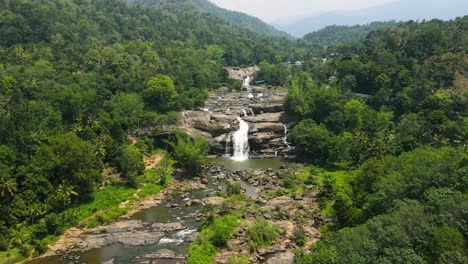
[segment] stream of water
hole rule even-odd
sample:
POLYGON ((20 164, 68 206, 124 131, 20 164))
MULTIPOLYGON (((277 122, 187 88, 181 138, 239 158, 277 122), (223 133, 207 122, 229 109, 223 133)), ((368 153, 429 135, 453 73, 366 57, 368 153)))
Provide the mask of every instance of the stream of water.
MULTIPOLYGON (((195 214, 203 208, 203 204, 195 204, 190 207, 185 206, 187 200, 183 198, 178 194, 168 196, 162 204, 142 211, 132 216, 131 220, 140 220, 148 224, 181 222, 185 228, 184 230, 168 232, 155 244, 139 246, 131 246, 119 244, 114 244, 83 252, 74 252, 60 256, 53 256, 36 259, 28 262, 34 264, 57 264, 80 263, 103 263, 112 260, 114 264, 141 263, 153 263, 143 256, 151 255, 160 250, 171 250, 177 255, 187 255, 190 242, 185 238, 198 229, 201 223, 195 220, 195 214), (177 205, 177 207, 172 207, 167 205, 177 205)), ((227 169, 233 171, 252 169, 277 169, 286 163, 278 159, 249 159, 241 162, 233 160, 229 158, 209 158, 209 162, 221 165, 227 169)), ((191 191, 189 194, 191 200, 200 199, 211 196, 218 190, 216 185, 213 184, 213 179, 208 178, 207 189, 203 189, 191 191)), ((259 189, 245 182, 241 182, 240 185, 245 191, 247 196, 254 197, 258 194, 259 189)), ((169 264, 184 263, 184 260, 176 259, 158 259, 156 263, 169 264)))
POLYGON ((249 148, 248 135, 249 127, 248 123, 243 120, 239 117, 238 116, 239 126, 239 130, 234 133, 232 139, 234 147, 234 152, 232 158, 235 161, 244 161, 248 160, 249 156, 249 148))

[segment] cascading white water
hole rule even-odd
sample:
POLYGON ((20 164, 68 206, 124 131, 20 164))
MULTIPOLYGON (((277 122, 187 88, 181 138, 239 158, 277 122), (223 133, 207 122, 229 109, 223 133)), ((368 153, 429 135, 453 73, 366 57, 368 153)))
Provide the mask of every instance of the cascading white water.
POLYGON ((230 133, 227 136, 226 140, 225 149, 225 156, 229 157, 230 155, 231 157, 231 144, 232 142, 231 137, 232 137, 230 133))
POLYGON ((251 116, 255 116, 255 114, 253 110, 254 109, 250 109, 251 116))
POLYGON ((284 131, 284 135, 283 140, 284 144, 289 148, 290 146, 287 141, 288 134, 288 130, 287 126, 283 124, 284 131))
POLYGON ((243 83, 243 87, 241 88, 247 88, 247 90, 250 86, 251 78, 252 80, 251 76, 247 76, 244 80, 243 83))
POLYGON ((248 135, 249 127, 247 123, 239 117, 238 116, 239 126, 239 130, 234 133, 232 138, 233 142, 234 152, 232 158, 232 160, 237 161, 243 161, 248 160, 249 150, 248 135))
POLYGON ((248 116, 247 111, 244 109, 242 109, 242 110, 244 117, 248 116))

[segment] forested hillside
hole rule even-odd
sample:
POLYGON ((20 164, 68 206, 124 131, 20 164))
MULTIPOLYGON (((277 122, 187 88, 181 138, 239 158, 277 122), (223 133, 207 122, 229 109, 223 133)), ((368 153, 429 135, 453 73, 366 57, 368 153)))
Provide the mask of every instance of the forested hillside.
MULTIPOLYGON (((201 107, 211 91, 222 86, 228 87, 211 96, 215 102, 242 84, 229 80, 225 66, 260 65, 255 77, 266 84, 262 89, 278 98, 271 110, 260 104, 268 96, 257 90, 256 94, 230 93, 233 107, 245 100, 246 106, 264 109, 248 115, 247 111, 220 119, 227 124, 245 119, 239 129, 248 157, 249 143, 264 128, 255 123, 257 132, 250 131, 248 122, 273 117, 275 123, 265 122, 280 136, 276 141, 295 163, 278 166, 278 171, 266 169, 260 181, 254 169, 248 177, 259 182, 268 181, 258 198, 244 196, 239 185, 228 183, 224 192, 219 184, 207 195, 227 203, 211 204, 190 215, 207 221, 200 225, 200 239, 189 246, 188 263, 210 263, 218 253, 237 249, 228 245, 231 238, 241 240, 249 254, 231 263, 249 263, 249 257, 260 262, 260 252, 280 239, 285 243, 289 254, 296 250, 294 263, 467 263, 468 220, 468 93, 468 17, 447 21, 437 20, 397 24, 380 23, 350 28, 332 27, 309 36, 314 44, 275 36, 257 20, 216 8, 204 0, 4 0, 0 5, 0 263, 17 262, 43 253, 67 228, 78 225, 96 227, 127 213, 138 198, 154 195, 169 185, 175 170, 196 185, 204 185, 202 178, 191 179, 202 171, 208 146, 204 138, 190 138, 176 131, 163 138, 137 138, 137 131, 148 129, 152 135, 178 122, 179 111, 201 107), (147 170, 144 158, 158 154, 160 165, 147 170), (293 214, 277 204, 286 200, 293 214), (274 225, 272 221, 283 222, 289 231, 274 225), (167 150, 158 150, 156 144, 164 144, 167 150), (311 202, 305 207, 300 203, 305 200, 311 202)), ((189 187, 179 183, 184 190, 174 194, 187 207, 192 206, 189 187)), ((216 181, 236 173, 221 174, 219 163, 208 169, 216 181)), ((212 127, 213 135, 226 132, 222 126, 212 127)), ((103 235, 110 230, 100 229, 96 235, 103 235)), ((165 209, 180 205, 162 204, 165 209)), ((200 110, 201 120, 208 114, 200 110)))
POLYGON ((375 22, 363 25, 347 26, 340 26, 336 25, 328 26, 324 28, 306 35, 303 38, 312 44, 320 46, 329 46, 334 45, 340 42, 356 42, 361 40, 366 37, 368 33, 372 31, 389 28, 398 25, 398 23, 394 21, 387 22, 375 22))
POLYGON ((181 2, 185 2, 190 3, 199 8, 203 12, 214 16, 224 20, 236 26, 247 29, 255 33, 264 35, 282 37, 288 37, 288 34, 285 33, 276 29, 272 26, 264 22, 259 19, 240 12, 232 11, 221 8, 212 3, 208 0, 184 0, 180 1, 156 0, 126 0, 133 4, 139 5, 158 6, 164 6, 171 2, 178 4, 181 2))
POLYGON ((287 55, 286 50, 300 52, 288 40, 258 36, 248 30, 233 26, 221 19, 204 13, 189 3, 168 1, 166 5, 159 8, 127 5, 124 1, 108 0, 86 1, 76 0, 0 1, 0 195, 0 250, 15 249, 26 257, 34 246, 41 254, 44 250, 43 239, 50 234, 59 234, 68 226, 76 221, 76 215, 59 213, 88 198, 102 181, 101 171, 109 166, 122 174, 130 184, 137 185, 142 171, 142 152, 151 150, 151 145, 131 146, 126 136, 139 127, 176 123, 179 109, 190 109, 201 105, 210 89, 229 84, 223 66, 249 64, 265 60, 271 61, 279 54, 287 55))
MULTIPOLYGON (((290 138, 297 146, 297 154, 306 162, 327 167, 331 170, 343 168, 348 171, 345 177, 330 176, 317 182, 321 188, 319 196, 323 214, 333 217, 335 224, 326 226, 329 230, 322 241, 311 249, 312 254, 297 254, 296 263, 467 263, 468 216, 467 181, 468 99, 466 90, 468 37, 468 17, 445 22, 437 20, 419 23, 409 22, 390 29, 372 31, 362 42, 337 45, 326 52, 334 54, 324 63, 314 60, 307 63, 306 72, 295 73, 286 103, 287 108, 299 118, 290 138), (360 92, 368 95, 350 93, 360 92)), ((316 168, 310 167, 311 176, 315 174, 316 168)))

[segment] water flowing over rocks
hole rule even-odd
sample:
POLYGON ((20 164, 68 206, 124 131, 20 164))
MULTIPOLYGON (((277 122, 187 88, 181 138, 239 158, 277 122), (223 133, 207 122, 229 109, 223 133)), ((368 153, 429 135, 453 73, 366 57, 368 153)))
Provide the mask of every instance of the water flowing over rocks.
POLYGON ((226 70, 228 73, 230 79, 239 80, 243 80, 248 76, 253 76, 256 72, 260 70, 259 68, 255 66, 255 67, 240 68, 238 67, 227 67, 226 70))
POLYGON ((248 124, 248 141, 250 148, 250 156, 257 157, 288 156, 292 153, 294 148, 285 143, 285 133, 293 119, 284 112, 283 102, 287 94, 285 91, 264 87, 250 86, 249 91, 240 91, 230 92, 226 89, 222 89, 211 94, 205 103, 205 108, 199 111, 184 111, 182 114, 180 129, 193 136, 202 136, 207 138, 211 148, 211 154, 222 156, 223 155, 232 156, 236 149, 234 144, 233 137, 240 127, 243 120, 248 124))

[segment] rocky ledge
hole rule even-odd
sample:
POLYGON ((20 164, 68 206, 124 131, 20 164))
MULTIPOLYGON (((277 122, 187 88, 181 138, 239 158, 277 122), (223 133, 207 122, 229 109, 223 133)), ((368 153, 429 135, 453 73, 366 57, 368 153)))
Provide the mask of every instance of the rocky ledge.
POLYGON ((229 92, 225 88, 211 94, 205 103, 205 107, 197 111, 185 111, 181 113, 181 122, 180 129, 193 136, 203 136, 207 138, 211 148, 211 154, 218 155, 231 154, 232 140, 232 134, 239 129, 239 122, 237 118, 241 117, 245 121, 249 124, 249 144, 252 155, 261 156, 289 156, 293 149, 287 142, 286 133, 293 119, 284 112, 283 102, 287 93, 285 91, 264 87, 251 86, 249 91, 243 91, 229 92))

